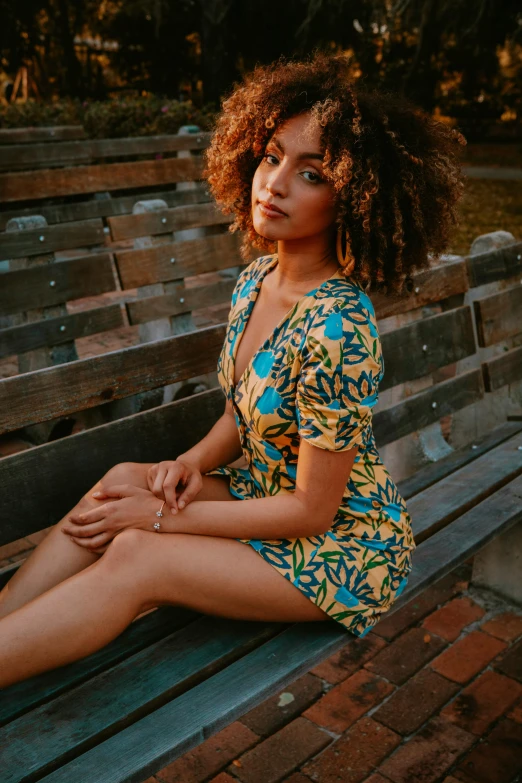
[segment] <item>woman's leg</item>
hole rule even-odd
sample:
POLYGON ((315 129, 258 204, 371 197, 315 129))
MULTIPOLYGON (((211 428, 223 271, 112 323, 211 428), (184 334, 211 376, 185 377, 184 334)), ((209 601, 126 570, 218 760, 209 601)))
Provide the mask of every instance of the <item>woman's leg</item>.
MULTIPOLYGON (((80 546, 61 533, 61 529, 70 514, 84 512, 107 500, 98 501, 91 495, 99 486, 100 482, 96 482, 72 509, 54 526, 13 575, 0 593, 0 618, 4 617, 46 591, 99 560, 103 553, 93 553, 80 546)), ((147 490, 147 470, 153 463, 126 462, 117 464, 106 473, 100 481, 106 486, 129 483, 147 490)), ((197 499, 229 499, 233 498, 228 489, 228 477, 204 476, 202 489, 197 499)))
POLYGON ((80 659, 102 648, 123 632, 137 615, 161 604, 189 607, 203 613, 236 619, 289 622, 328 620, 328 616, 249 546, 233 539, 177 533, 162 534, 130 528, 117 535, 99 560, 0 620, 0 688, 80 659))

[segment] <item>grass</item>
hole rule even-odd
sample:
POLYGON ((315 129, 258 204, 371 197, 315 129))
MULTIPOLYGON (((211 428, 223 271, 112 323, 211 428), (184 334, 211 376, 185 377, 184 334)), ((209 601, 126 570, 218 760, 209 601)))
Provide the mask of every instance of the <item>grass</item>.
POLYGON ((466 190, 460 206, 460 226, 455 228, 452 247, 445 252, 463 255, 468 255, 472 243, 479 235, 500 230, 510 232, 518 242, 522 239, 522 180, 478 179, 468 178, 466 185, 466 190))

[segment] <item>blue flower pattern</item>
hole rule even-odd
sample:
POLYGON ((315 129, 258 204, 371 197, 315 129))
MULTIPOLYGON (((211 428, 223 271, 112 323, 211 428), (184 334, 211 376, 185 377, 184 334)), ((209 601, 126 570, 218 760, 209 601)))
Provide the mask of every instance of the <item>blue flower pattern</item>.
POLYGON ((239 499, 258 498, 295 490, 299 445, 303 437, 319 448, 338 451, 360 446, 343 496, 330 528, 325 534, 291 539, 236 539, 250 546, 315 604, 354 635, 362 638, 373 627, 406 587, 415 547, 410 517, 404 501, 381 460, 372 431, 372 411, 378 400, 378 387, 384 373, 384 363, 374 309, 370 299, 354 279, 344 277, 340 269, 324 283, 301 298, 254 355, 235 387, 233 371, 238 342, 253 308, 264 276, 277 264, 277 254, 258 258, 241 271, 233 293, 225 339, 217 367, 220 386, 233 407, 248 468, 235 468, 225 464, 205 474, 229 476, 231 493, 239 499))

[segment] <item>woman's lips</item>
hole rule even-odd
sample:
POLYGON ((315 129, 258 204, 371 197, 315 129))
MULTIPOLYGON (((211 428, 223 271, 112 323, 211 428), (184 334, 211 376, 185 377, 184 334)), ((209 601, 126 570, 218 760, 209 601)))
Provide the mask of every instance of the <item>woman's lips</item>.
POLYGON ((283 213, 267 207, 259 201, 258 205, 260 210, 265 216, 273 218, 282 218, 288 216, 283 213))

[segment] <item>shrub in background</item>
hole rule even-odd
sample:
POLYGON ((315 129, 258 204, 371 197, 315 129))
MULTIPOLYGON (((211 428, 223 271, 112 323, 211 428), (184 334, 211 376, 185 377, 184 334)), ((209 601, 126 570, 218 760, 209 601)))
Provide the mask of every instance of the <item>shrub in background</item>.
POLYGON ((108 101, 81 101, 77 99, 64 100, 50 103, 42 103, 32 100, 25 102, 0 106, 0 128, 10 128, 65 125, 82 125, 88 138, 108 138, 170 134, 175 134, 182 125, 197 125, 203 130, 210 130, 216 109, 212 102, 199 108, 190 101, 179 101, 153 95, 143 97, 124 97, 108 101))

